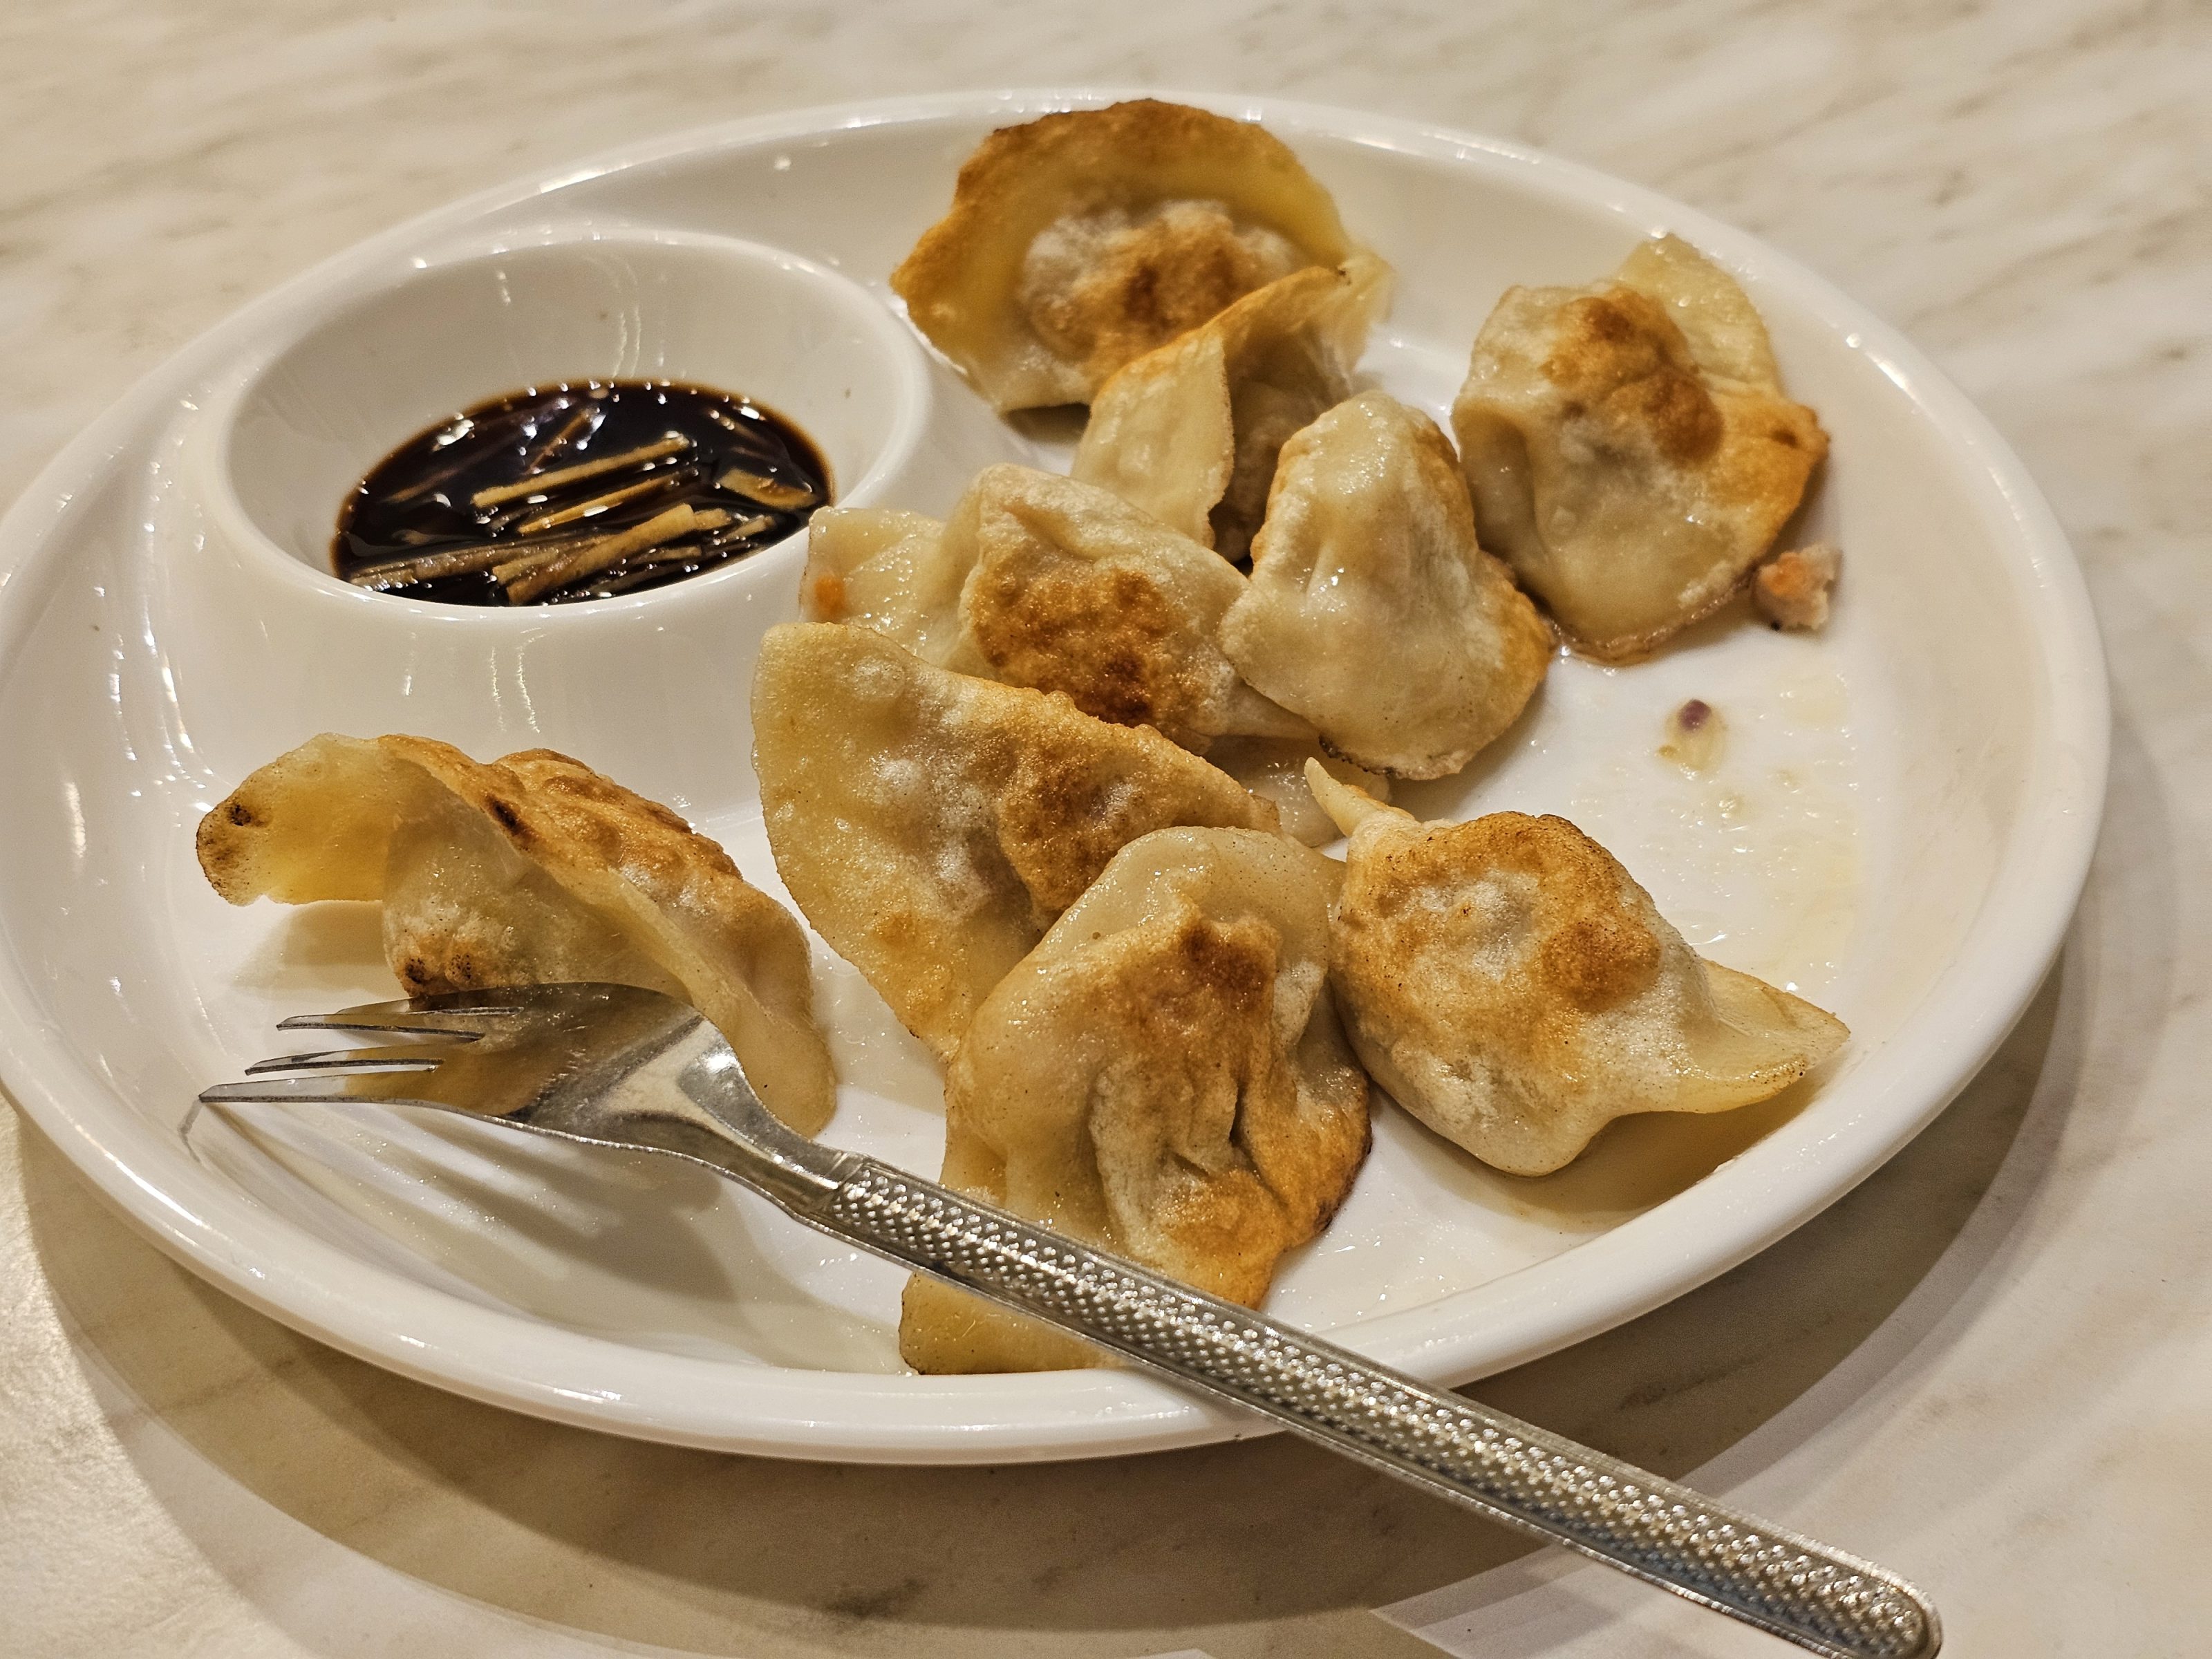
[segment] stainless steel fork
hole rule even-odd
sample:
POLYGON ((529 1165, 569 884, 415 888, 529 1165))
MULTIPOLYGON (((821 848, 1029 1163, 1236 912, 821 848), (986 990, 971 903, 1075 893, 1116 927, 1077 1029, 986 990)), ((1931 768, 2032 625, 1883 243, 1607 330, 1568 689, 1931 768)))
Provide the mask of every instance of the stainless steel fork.
POLYGON ((284 1020, 283 1028, 402 1034, 404 1042, 282 1056, 252 1066, 246 1079, 204 1091, 203 1103, 374 1101, 434 1107, 583 1143, 650 1149, 697 1162, 763 1194, 792 1216, 831 1236, 1033 1316, 1430 1492, 1597 1559, 1815 1652, 1844 1659, 1920 1659, 1940 1648, 1939 1620, 1925 1597, 1895 1575, 1554 1435, 863 1156, 816 1145, 784 1127, 756 1099, 726 1041, 691 1008, 655 993, 603 983, 515 988, 379 1004, 284 1020))

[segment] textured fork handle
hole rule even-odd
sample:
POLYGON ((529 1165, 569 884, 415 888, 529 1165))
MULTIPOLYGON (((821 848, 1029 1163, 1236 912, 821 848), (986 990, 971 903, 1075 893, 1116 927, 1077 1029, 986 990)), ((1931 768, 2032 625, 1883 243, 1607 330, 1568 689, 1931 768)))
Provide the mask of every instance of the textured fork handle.
POLYGON ((1298 1433, 1432 1492, 1573 1548, 1814 1651, 1846 1659, 1923 1659, 1941 1645, 1936 1614, 1915 1590, 1881 1569, 1790 1534, 1468 1400, 1426 1387, 1343 1350, 1031 1225, 931 1183, 865 1159, 814 1212, 818 1221, 872 1250, 1041 1319, 1274 1419, 1298 1433))

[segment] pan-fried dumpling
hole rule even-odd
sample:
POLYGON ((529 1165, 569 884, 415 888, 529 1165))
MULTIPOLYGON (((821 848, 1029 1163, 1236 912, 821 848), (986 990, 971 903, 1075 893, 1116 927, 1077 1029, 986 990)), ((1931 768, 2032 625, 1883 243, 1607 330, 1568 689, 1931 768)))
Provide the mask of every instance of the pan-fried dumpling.
POLYGON ((1008 684, 1064 693, 1084 712, 1121 725, 1149 725, 1195 753, 1222 734, 1301 736, 1311 728, 1246 686, 1216 641, 1223 617, 1244 589, 1242 576, 1217 556, 1105 490, 1029 468, 1001 464, 980 472, 944 526, 916 515, 871 509, 824 509, 831 526, 802 578, 802 610, 811 620, 853 622, 883 631, 929 661, 1008 684), (865 520, 849 530, 839 516, 865 520))
POLYGON ((1482 328, 1452 414, 1483 543, 1504 556, 1582 651, 1607 661, 1634 658, 1729 600, 1770 546, 1798 504, 1828 441, 1812 410, 1784 397, 1763 322, 1736 283, 1686 242, 1668 235, 1643 245, 1609 280, 1587 288, 1510 289, 1482 328))
MULTIPOLYGON (((1345 1044, 1326 982, 1329 902, 1341 867, 1279 836, 1228 829, 1168 829, 1133 842, 983 1002, 948 1074, 946 1183, 1240 1304, 1258 1304, 1283 1254, 1318 1233, 1343 1199, 1368 1147, 1367 1081, 1345 1044)), ((908 1284, 901 1328, 901 1353, 918 1370, 932 1372, 1032 1370, 1097 1363, 1097 1350, 958 1291, 917 1278, 908 1284)))
POLYGON ((984 681, 933 667, 871 629, 820 623, 773 628, 764 640, 753 686, 755 757, 770 847, 787 887, 823 939, 859 969, 905 1024, 942 1057, 951 1054, 981 999, 1131 839, 1180 823, 1275 830, 1276 809, 1152 731, 1111 725, 1085 714, 1063 696, 984 681))
POLYGON ((1419 780, 1455 772, 1514 721, 1547 672, 1552 646, 1550 631, 1500 564, 1479 546, 1467 491, 1449 444, 1431 420, 1379 391, 1339 403, 1284 445, 1247 586, 1225 617, 1221 635, 1230 659, 1249 684, 1314 724, 1328 750, 1368 770, 1419 780))
POLYGON ((927 232, 890 279, 917 326, 1002 410, 1085 402, 1115 368, 1199 325, 1243 295, 1304 266, 1340 264, 1352 251, 1331 198, 1283 144, 1255 125, 1177 105, 1141 99, 1097 110, 1052 114, 990 133, 961 168, 949 214, 927 232))
POLYGON ((1613 1118, 1647 1111, 1717 1112, 1766 1099, 1837 1052, 1849 1035, 1842 1023, 1806 1000, 1697 956, 1611 854, 1563 818, 1499 812, 1461 823, 1422 823, 1311 769, 1310 783, 1351 837, 1330 960, 1353 1045, 1374 1079, 1426 1125, 1486 1162, 1516 1175, 1540 1175, 1565 1166, 1613 1118))
POLYGON ((793 1127, 811 1133, 830 1118, 835 1084, 826 1046, 812 1017, 808 943, 795 918, 744 880, 726 852, 666 810, 552 750, 527 750, 482 764, 443 743, 404 735, 362 739, 325 734, 258 769, 202 819, 196 840, 200 865, 212 885, 229 902, 381 900, 386 957, 410 995, 512 984, 598 980, 645 987, 689 1000, 727 1037, 761 1099, 793 1127))
POLYGON ((1227 558, 1243 560, 1264 514, 1279 453, 1290 436, 1351 392, 1349 376, 1363 350, 1369 327, 1388 304, 1391 273, 1382 261, 1363 251, 1353 253, 1341 269, 1302 270, 1242 299, 1202 326, 1128 364, 1099 391, 1073 466, 1073 477, 1106 488, 1227 558))

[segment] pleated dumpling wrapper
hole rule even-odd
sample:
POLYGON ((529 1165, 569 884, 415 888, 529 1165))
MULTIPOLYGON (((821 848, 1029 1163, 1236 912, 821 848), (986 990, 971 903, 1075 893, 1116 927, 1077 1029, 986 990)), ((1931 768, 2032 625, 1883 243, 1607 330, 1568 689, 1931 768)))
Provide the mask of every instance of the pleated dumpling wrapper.
POLYGON ((1071 469, 1075 477, 1110 489, 1187 536, 1235 561, 1243 561, 1263 517, 1279 453, 1291 435, 1351 393, 1350 374, 1362 354, 1370 326, 1388 305, 1392 272, 1378 258, 1358 250, 1339 269, 1302 270, 1245 297, 1198 329, 1127 365, 1100 390, 1071 469))
POLYGON ((1735 280, 1686 242, 1668 235, 1643 244, 1610 279, 1583 289, 1514 287, 1502 297, 1478 336, 1452 416, 1484 544, 1507 560, 1580 651, 1603 660, 1631 660, 1718 607, 1737 592, 1797 507, 1828 441, 1812 410, 1784 397, 1763 321, 1735 280))
POLYGON ((953 1052, 980 1002, 1128 842, 1156 830, 1185 824, 1276 830, 1277 809, 1153 731, 1096 720, 1064 697, 939 670, 877 632, 853 626, 799 623, 772 628, 764 639, 752 690, 755 755, 769 843, 782 878, 805 915, 831 947, 856 966, 905 1025, 944 1059, 953 1052))
POLYGON ((1352 840, 1332 938, 1331 966, 1355 1048, 1376 1081, 1421 1121, 1491 1165, 1516 1175, 1544 1175, 1570 1164, 1613 1118, 1650 1111, 1717 1112, 1767 1099, 1834 1054, 1849 1036, 1844 1024, 1806 1000, 1697 956, 1615 859, 1564 818, 1499 812, 1461 823, 1422 823, 1322 775, 1309 781, 1352 840))
MULTIPOLYGON (((945 1182, 1067 1236, 1113 1251, 1233 1301, 1256 1305, 1285 1253, 1317 1234, 1342 1201, 1369 1146, 1368 1083, 1345 1042, 1326 979, 1329 903, 1341 866, 1279 836, 1237 830, 1171 829, 1132 842, 983 1003, 948 1073, 945 1182)), ((1099 1363, 1097 1350, 958 1291, 917 1278, 908 1282, 901 1328, 902 1356, 925 1372, 1038 1370, 1099 1363)))
POLYGON ((990 133, 959 171, 951 211, 927 231, 890 279, 915 325, 1001 410, 1085 403, 1115 369, 1205 321, 1241 297, 1304 266, 1336 266, 1353 251, 1331 198, 1285 146, 1256 125, 1155 100, 1135 100, 1101 109, 1052 114, 990 133))
POLYGON ((196 838, 200 864, 210 884, 228 902, 381 901, 386 957, 409 995, 512 984, 601 980, 653 988, 690 1002, 727 1038, 760 1098, 793 1128, 811 1134, 827 1122, 835 1104, 832 1064, 812 1013, 808 943, 800 925, 780 903, 746 883, 726 852, 665 809, 551 750, 526 750, 481 764, 445 743, 399 734, 368 740, 324 734, 256 770, 202 819, 196 838))
POLYGON ((1309 726, 1247 686, 1217 643, 1223 617, 1244 590, 1243 576, 1218 557, 1104 489, 1014 464, 981 471, 933 540, 921 516, 880 508, 824 509, 811 526, 801 609, 809 620, 854 622, 886 634, 932 662, 1012 684, 1064 693, 1084 712, 1119 725, 1150 725, 1182 746, 1201 754, 1217 736, 1310 736, 1309 726))
MULTIPOLYGON (((825 508, 811 520, 799 605, 806 620, 869 627, 939 667, 1066 695, 1085 712, 1121 725, 1150 725, 1281 807, 1285 831, 1316 846, 1338 835, 1305 786, 1304 763, 1322 752, 1310 725, 1247 686, 1218 643, 1223 617, 1245 591, 1245 579, 1226 562, 1100 488, 1008 464, 980 473, 946 523, 896 508, 825 508)), ((1339 775, 1387 799, 1389 781, 1329 756, 1324 762, 1339 775)))
POLYGON ((1381 392, 1369 392, 1334 406, 1284 445, 1247 584, 1222 624, 1223 645, 1244 680, 1314 725, 1329 751, 1366 770, 1418 780, 1453 774, 1513 723, 1546 674, 1553 646, 1551 632, 1501 563, 1479 546, 1467 490, 1449 443, 1430 419, 1381 392))

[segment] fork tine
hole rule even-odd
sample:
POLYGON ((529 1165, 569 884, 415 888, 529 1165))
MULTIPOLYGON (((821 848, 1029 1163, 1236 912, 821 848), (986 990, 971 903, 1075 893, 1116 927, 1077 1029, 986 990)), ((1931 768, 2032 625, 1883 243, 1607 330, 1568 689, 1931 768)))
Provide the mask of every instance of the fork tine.
POLYGON ((625 1011, 636 1017, 652 1011, 680 1011, 683 1005, 656 991, 614 982, 520 983, 425 995, 407 1000, 360 1005, 327 1013, 293 1016, 279 1022, 279 1029, 490 1034, 545 1021, 567 1024, 625 1011))
MULTIPOLYGON (((283 1077, 254 1077, 211 1086, 197 1097, 203 1104, 242 1103, 259 1102, 331 1103, 371 1101, 384 1104, 408 1103, 409 1096, 368 1092, 348 1087, 349 1082, 392 1076, 392 1068, 382 1067, 360 1072, 325 1070, 303 1075, 283 1077)), ((409 1069, 422 1073, 434 1068, 420 1066, 409 1069)), ((440 1103, 426 1100, 416 1103, 434 1105, 440 1103)))
MULTIPOLYGON (((683 1043, 689 1061, 736 1069, 727 1044, 690 1004, 653 989, 600 981, 504 986, 358 1006, 283 1019, 281 1030, 392 1034, 384 1042, 283 1054, 252 1063, 239 1080, 219 1084, 198 1096, 202 1103, 340 1102, 428 1106, 592 1142, 674 1150, 644 1131, 631 1132, 622 1112, 594 1112, 639 1068, 683 1043)), ((670 1110, 663 1100, 653 1111, 641 1107, 630 1115, 659 1122, 670 1110)), ((745 1093, 742 1102, 764 1111, 745 1093)))
MULTIPOLYGON (((246 1069, 248 1076, 285 1071, 346 1070, 353 1072, 430 1070, 441 1064, 447 1048, 447 1043, 432 1042, 390 1046, 330 1049, 270 1057, 252 1064, 246 1069)), ((448 1034, 464 1042, 477 1041, 477 1033, 448 1034)))
POLYGON ((292 1016, 277 1022, 279 1030, 319 1030, 437 1033, 473 1037, 505 1027, 532 1011, 530 1000, 498 990, 354 1006, 329 1012, 292 1016))

